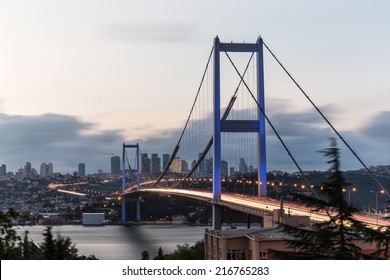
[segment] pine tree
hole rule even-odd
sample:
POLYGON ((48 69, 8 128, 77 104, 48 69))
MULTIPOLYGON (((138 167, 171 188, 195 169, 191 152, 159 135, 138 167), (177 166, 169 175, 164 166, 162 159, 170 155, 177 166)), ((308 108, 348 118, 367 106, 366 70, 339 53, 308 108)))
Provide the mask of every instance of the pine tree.
POLYGON ((360 259, 366 257, 361 253, 361 248, 354 244, 353 239, 362 239, 362 233, 367 227, 362 223, 353 217, 354 213, 358 212, 358 209, 350 206, 344 197, 343 189, 348 185, 343 176, 340 166, 340 152, 337 146, 336 139, 331 139, 331 147, 320 151, 329 159, 327 163, 330 164, 328 180, 325 184, 324 189, 328 198, 327 201, 298 194, 294 195, 301 203, 314 208, 314 212, 324 211, 328 214, 329 220, 315 224, 310 228, 300 228, 286 225, 282 225, 281 230, 292 237, 286 242, 291 251, 285 252, 277 251, 273 251, 276 257, 284 259, 360 259))
POLYGON ((12 227, 12 219, 18 218, 18 214, 11 208, 6 213, 0 212, 0 259, 4 260, 7 259, 16 260, 22 258, 22 253, 21 249, 19 245, 21 238, 12 227))

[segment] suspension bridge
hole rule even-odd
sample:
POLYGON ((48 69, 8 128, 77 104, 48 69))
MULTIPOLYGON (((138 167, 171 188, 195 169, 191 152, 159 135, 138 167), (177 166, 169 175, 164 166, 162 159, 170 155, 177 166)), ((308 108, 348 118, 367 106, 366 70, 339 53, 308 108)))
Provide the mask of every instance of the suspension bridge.
MULTIPOLYGON (((303 169, 272 120, 265 107, 264 51, 266 50, 299 91, 333 132, 349 150, 371 177, 377 186, 377 190, 389 196, 387 191, 349 144, 278 59, 260 36, 255 43, 223 43, 216 37, 208 58, 198 89, 182 132, 170 156, 163 161, 162 173, 150 169, 150 159, 141 152, 139 144, 123 144, 122 165, 122 223, 126 224, 126 197, 143 193, 162 193, 187 197, 206 201, 212 204, 213 210, 212 225, 214 229, 221 229, 223 206, 251 215, 260 216, 268 215, 281 206, 279 201, 268 199, 268 193, 266 135, 267 128, 278 140, 283 150, 304 180, 309 195, 317 196, 303 169), (232 180, 239 181, 252 190, 244 195, 224 191, 232 180), (241 66, 234 62, 233 54, 240 54, 241 66), (129 153, 133 155, 134 160, 131 164, 129 153), (225 70, 226 63, 230 68, 230 72, 225 70), (232 82, 236 82, 235 86, 231 87, 232 82)), ((309 208, 291 201, 284 205, 288 210, 289 215, 307 215, 314 221, 322 221, 328 219, 328 213, 314 212, 309 208)), ((363 215, 358 213, 357 218, 373 226, 388 225, 388 222, 363 215)), ((137 205, 137 220, 140 220, 140 201, 137 205)))

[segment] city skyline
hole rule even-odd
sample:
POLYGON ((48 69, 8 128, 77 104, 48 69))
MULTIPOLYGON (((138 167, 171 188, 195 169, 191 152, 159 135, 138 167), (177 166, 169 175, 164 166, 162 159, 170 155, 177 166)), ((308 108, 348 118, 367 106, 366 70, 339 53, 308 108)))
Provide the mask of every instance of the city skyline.
MULTIPOLYGON (((386 68, 390 61, 390 40, 385 34, 390 24, 387 14, 390 4, 384 1, 365 2, 361 1, 329 1, 325 3, 313 3, 309 1, 291 1, 287 2, 243 1, 239 7, 235 2, 177 1, 139 3, 135 1, 120 1, 114 4, 109 1, 88 1, 81 3, 74 1, 42 1, 39 6, 30 1, 0 3, 0 20, 4 44, 0 44, 0 132, 0 163, 5 163, 8 170, 16 170, 28 160, 36 167, 43 162, 53 162, 58 171, 72 173, 80 161, 86 161, 86 173, 93 173, 100 169, 110 171, 108 154, 121 155, 122 143, 139 143, 143 152, 171 153, 187 118, 214 37, 218 35, 222 41, 254 42, 259 34, 315 102, 368 165, 384 165, 390 162, 389 140, 390 126, 390 113, 388 99, 390 91, 386 68)), ((316 151, 327 147, 330 132, 301 98, 265 52, 266 90, 266 108, 289 146, 305 170, 326 169, 326 162, 316 151)), ((295 171, 293 164, 287 162, 285 153, 268 128, 267 142, 269 169, 295 171)), ((343 169, 357 169, 362 168, 349 152, 342 150, 343 169)))

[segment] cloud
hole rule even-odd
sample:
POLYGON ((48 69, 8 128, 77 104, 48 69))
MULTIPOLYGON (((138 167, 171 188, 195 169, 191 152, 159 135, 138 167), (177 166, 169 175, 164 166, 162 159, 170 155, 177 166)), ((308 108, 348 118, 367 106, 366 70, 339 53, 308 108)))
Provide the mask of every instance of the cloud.
POLYGON ((170 22, 162 21, 156 22, 118 22, 107 25, 104 29, 106 34, 112 39, 121 41, 142 42, 181 42, 190 40, 195 32, 195 25, 190 22, 170 22))
POLYGON ((7 171, 15 171, 27 161, 31 162, 38 172, 41 162, 53 162, 55 171, 66 172, 72 172, 77 170, 77 164, 84 161, 88 172, 96 172, 99 168, 109 173, 109 153, 121 154, 122 138, 120 131, 114 130, 107 130, 96 133, 85 133, 94 128, 94 124, 82 121, 75 117, 56 114, 47 114, 36 116, 17 116, 0 114, 0 129, 1 133, 0 142, 0 158, 3 164, 7 164, 7 171))
POLYGON ((363 134, 369 135, 370 138, 375 139, 379 141, 384 141, 388 142, 390 138, 390 111, 385 111, 381 112, 376 116, 368 122, 368 124, 361 128, 360 133, 363 134))
MULTIPOLYGON (((86 163, 87 172, 94 173, 100 168, 109 173, 111 152, 120 156, 122 152, 123 135, 121 130, 105 130, 96 132, 95 124, 81 120, 77 117, 57 114, 47 114, 36 116, 27 116, 0 114, 0 164, 7 164, 7 170, 15 172, 29 160, 39 172, 39 167, 42 162, 53 162, 55 171, 64 173, 76 171, 78 163, 82 162, 86 163)), ((330 146, 329 137, 336 137, 331 129, 323 125, 323 121, 311 111, 289 112, 284 110, 277 112, 270 112, 270 118, 287 146, 303 170, 327 170, 326 159, 318 151, 330 146)), ((367 165, 390 164, 390 149, 388 143, 390 132, 389 112, 381 112, 358 131, 339 131, 342 135, 367 165)), ((142 139, 136 137, 125 143, 130 144, 139 143, 143 153, 171 154, 182 132, 182 128, 154 129, 154 134, 142 139)), ((268 170, 298 171, 280 142, 269 126, 267 126, 267 156, 268 170)), ((205 145, 197 140, 203 138, 202 142, 207 143, 211 134, 204 136, 195 131, 185 135, 181 144, 181 150, 192 150, 191 158, 186 159, 190 162, 196 158, 205 145)), ((341 158, 343 170, 363 168, 339 139, 338 144, 342 151, 341 158)), ((236 148, 234 142, 230 144, 226 144, 225 151, 232 151, 236 148)), ((245 134, 238 139, 244 143, 252 138, 245 134)), ((227 159, 233 162, 238 162, 237 158, 242 156, 236 154, 227 159)), ((199 128, 199 124, 193 123, 190 127, 199 128)), ((248 164, 257 165, 249 162, 250 155, 245 155, 248 159, 248 164)), ((246 146, 246 153, 250 153, 251 149, 246 146)))
MULTIPOLYGON (((280 110, 276 112, 269 112, 269 117, 290 152, 303 170, 324 170, 328 168, 325 157, 319 151, 329 147, 330 143, 329 139, 337 136, 321 117, 314 110, 306 110, 298 112, 293 112, 286 110, 280 110)), ((387 141, 390 129, 388 112, 384 112, 373 118, 368 126, 356 131, 338 131, 346 141, 367 165, 390 164, 390 153, 387 141)), ((298 169, 269 125, 267 125, 267 158, 268 170, 298 171, 298 169)), ((167 153, 171 153, 181 133, 182 128, 169 130, 165 134, 157 133, 145 140, 139 140, 144 152, 155 152, 159 153, 163 148, 167 153)), ((341 154, 342 168, 346 170, 351 169, 359 169, 363 167, 341 140, 337 139, 341 154)), ((233 141, 221 150, 234 151, 238 149, 235 145, 241 141, 242 146, 251 145, 249 136, 244 134, 233 141)), ((199 136, 194 133, 190 134, 193 141, 183 138, 181 149, 186 149, 186 142, 193 146, 199 136)), ((197 157, 202 148, 192 152, 191 158, 185 158, 189 163, 197 157)), ((330 115, 337 111, 336 107, 330 106, 325 108, 326 114, 330 115)), ((225 159, 231 162, 237 162, 240 155, 236 154, 237 158, 229 157, 225 159)), ((250 158, 251 148, 246 147, 246 153, 245 157, 250 158)), ((199 123, 193 123, 192 127, 198 127, 199 123)), ((256 162, 246 162, 249 164, 257 165, 256 162)))

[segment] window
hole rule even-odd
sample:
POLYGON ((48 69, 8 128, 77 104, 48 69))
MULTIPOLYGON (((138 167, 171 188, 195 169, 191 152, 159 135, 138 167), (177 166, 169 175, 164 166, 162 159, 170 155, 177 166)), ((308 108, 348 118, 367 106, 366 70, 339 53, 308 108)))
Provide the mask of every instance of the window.
POLYGON ((259 253, 259 257, 262 258, 267 258, 267 252, 266 251, 262 251, 260 252, 259 253))
POLYGON ((246 258, 246 251, 244 250, 228 250, 227 253, 227 260, 245 260, 246 258))

